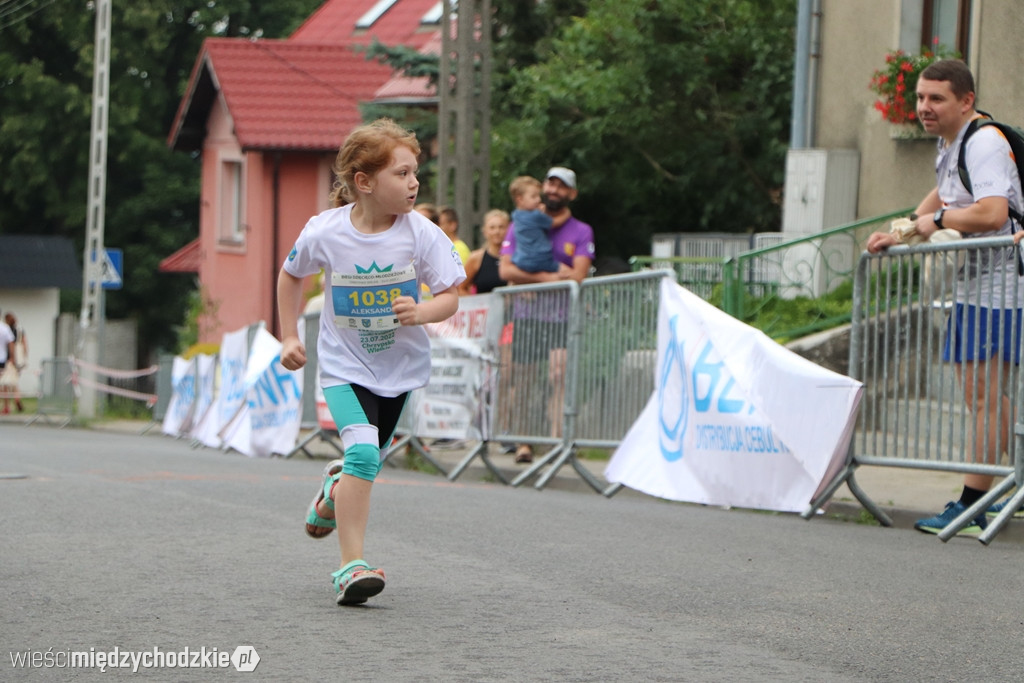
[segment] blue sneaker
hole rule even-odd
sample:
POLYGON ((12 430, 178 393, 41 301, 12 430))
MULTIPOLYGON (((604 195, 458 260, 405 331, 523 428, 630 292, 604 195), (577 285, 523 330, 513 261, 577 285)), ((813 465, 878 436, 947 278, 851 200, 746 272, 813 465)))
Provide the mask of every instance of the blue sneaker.
MULTIPOLYGON (((995 517, 1004 509, 1009 502, 1009 499, 1008 499, 995 504, 994 504, 987 509, 986 514, 989 517, 995 517)), ((1024 518, 1024 507, 1019 507, 1012 516, 1014 518, 1020 519, 1024 518)))
MULTIPOLYGON (((940 514, 933 517, 919 520, 915 523, 914 528, 926 533, 937 534, 965 511, 966 507, 960 502, 948 502, 944 511, 940 514)), ((969 524, 960 530, 957 535, 972 536, 979 536, 987 526, 987 519, 984 513, 979 515, 969 524)))

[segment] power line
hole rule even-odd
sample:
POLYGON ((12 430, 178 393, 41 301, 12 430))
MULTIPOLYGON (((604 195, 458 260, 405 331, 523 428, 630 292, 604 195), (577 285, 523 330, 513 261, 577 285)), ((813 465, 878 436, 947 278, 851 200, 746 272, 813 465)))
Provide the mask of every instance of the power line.
MULTIPOLYGON (((0 24, 0 31, 26 20, 31 16, 44 9, 55 2, 57 0, 43 0, 39 6, 5 23, 0 24)), ((6 0, 8 1, 0 5, 0 19, 7 17, 39 1, 40 0, 22 0, 21 4, 11 8, 4 10, 3 4, 11 4, 19 0, 6 0)))

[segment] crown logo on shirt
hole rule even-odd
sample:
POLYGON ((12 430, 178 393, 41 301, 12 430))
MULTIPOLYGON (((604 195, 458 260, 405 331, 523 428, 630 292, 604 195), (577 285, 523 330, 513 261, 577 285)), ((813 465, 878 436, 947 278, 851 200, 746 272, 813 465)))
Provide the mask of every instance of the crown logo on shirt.
POLYGON ((356 264, 356 270, 357 274, 364 274, 378 272, 389 272, 393 269, 393 264, 388 266, 384 268, 379 267, 374 260, 369 267, 365 269, 356 264))

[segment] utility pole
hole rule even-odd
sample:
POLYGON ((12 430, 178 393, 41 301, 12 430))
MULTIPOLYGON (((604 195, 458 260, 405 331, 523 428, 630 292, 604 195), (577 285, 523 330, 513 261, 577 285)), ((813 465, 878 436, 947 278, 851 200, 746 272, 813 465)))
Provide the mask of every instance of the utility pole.
POLYGON ((490 0, 444 0, 441 23, 442 41, 439 83, 439 150, 438 195, 440 203, 453 205, 459 217, 459 237, 469 245, 474 245, 476 230, 489 207, 490 157, 490 100, 492 65, 491 44, 491 28, 492 16, 490 0), (457 20, 452 20, 453 7, 457 7, 457 20))
MULTIPOLYGON (((95 11, 94 73, 90 139, 88 201, 86 235, 83 258, 83 289, 78 356, 91 365, 100 365, 100 341, 105 315, 102 282, 102 266, 105 258, 104 235, 104 218, 108 125, 111 0, 94 0, 95 11)), ((95 372, 83 371, 83 379, 92 380, 80 383, 81 392, 78 404, 78 414, 83 417, 96 417, 97 411, 95 372)))

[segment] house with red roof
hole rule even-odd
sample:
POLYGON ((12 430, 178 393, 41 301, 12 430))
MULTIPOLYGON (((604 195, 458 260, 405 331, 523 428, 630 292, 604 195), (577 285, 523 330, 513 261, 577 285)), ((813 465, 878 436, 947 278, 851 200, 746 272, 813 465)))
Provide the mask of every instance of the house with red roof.
POLYGON ((198 56, 167 140, 171 149, 201 154, 200 233, 198 239, 162 261, 162 272, 196 272, 209 308, 200 324, 200 342, 218 342, 223 334, 261 320, 277 335, 276 282, 280 267, 308 218, 328 208, 333 179, 332 164, 343 139, 361 122, 359 104, 374 101, 434 101, 423 79, 395 78, 389 68, 367 58, 355 49, 376 40, 387 45, 403 45, 419 49, 438 49, 442 0, 328 0, 285 40, 207 38, 198 56))

